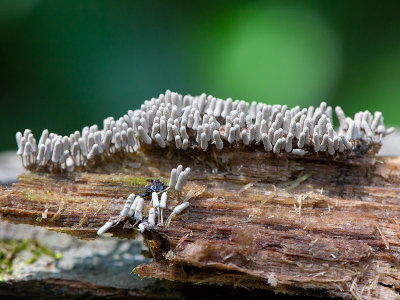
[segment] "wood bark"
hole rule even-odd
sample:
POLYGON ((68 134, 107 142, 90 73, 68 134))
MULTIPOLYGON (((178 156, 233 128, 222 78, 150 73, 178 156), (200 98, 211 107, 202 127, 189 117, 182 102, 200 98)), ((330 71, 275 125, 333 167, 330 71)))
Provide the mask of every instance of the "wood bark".
MULTIPOLYGON (((180 164, 192 170, 187 186, 181 194, 169 190, 168 208, 163 216, 168 216, 176 205, 188 198, 190 208, 180 215, 174 216, 169 226, 158 226, 144 233, 154 263, 137 267, 136 272, 141 276, 198 284, 234 285, 249 288, 266 289, 293 294, 312 294, 355 298, 399 299, 400 289, 400 157, 374 157, 367 154, 332 157, 312 153, 301 157, 288 154, 273 155, 257 148, 250 151, 239 148, 225 149, 221 152, 191 149, 186 151, 145 147, 139 153, 99 160, 87 170, 76 171, 69 174, 28 173, 21 175, 19 183, 0 189, 0 212, 5 220, 36 225, 86 238, 95 238, 97 229, 112 216, 117 216, 130 193, 143 193, 147 178, 160 178, 167 183, 170 170, 180 164)), ((137 232, 126 227, 124 221, 109 231, 116 237, 132 238, 137 232)), ((146 201, 146 212, 151 205, 146 201)))

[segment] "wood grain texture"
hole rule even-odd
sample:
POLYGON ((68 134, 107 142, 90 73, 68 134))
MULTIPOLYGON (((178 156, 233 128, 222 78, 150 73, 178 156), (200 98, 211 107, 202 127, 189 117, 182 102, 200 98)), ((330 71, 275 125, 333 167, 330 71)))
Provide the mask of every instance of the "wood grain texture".
MULTIPOLYGON (((169 227, 158 226, 143 233, 154 257, 153 263, 135 268, 138 275, 199 284, 224 284, 279 291, 295 294, 310 293, 352 298, 399 299, 400 288, 400 157, 375 158, 371 156, 331 157, 313 154, 300 157, 287 154, 278 155, 266 154, 259 148, 249 152, 239 148, 225 149, 221 152, 190 150, 180 152, 170 148, 162 149, 144 147, 140 153, 96 162, 89 170, 65 174, 29 173, 21 176, 18 184, 0 190, 0 211, 3 218, 14 222, 34 224, 86 238, 94 238, 97 230, 111 216, 117 216, 123 205, 128 194, 143 192, 146 178, 160 178, 168 182, 169 171, 180 163, 193 170, 182 195, 170 191, 166 216, 187 196, 202 191, 198 196, 190 198, 191 207, 181 215, 174 217, 169 227)), ((110 231, 117 237, 131 237, 136 233, 121 223, 110 231)), ((146 201, 146 209, 151 204, 146 201)))

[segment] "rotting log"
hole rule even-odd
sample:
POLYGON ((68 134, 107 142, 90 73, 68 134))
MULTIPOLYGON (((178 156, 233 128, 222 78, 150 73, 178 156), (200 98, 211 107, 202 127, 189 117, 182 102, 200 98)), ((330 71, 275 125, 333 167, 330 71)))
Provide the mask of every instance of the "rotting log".
MULTIPOLYGON (((188 184, 181 195, 169 192, 167 216, 182 199, 191 195, 189 209, 182 214, 173 218, 170 226, 159 226, 143 233, 154 259, 153 264, 136 267, 136 271, 140 276, 200 284, 226 284, 296 294, 320 294, 354 298, 399 299, 400 288, 400 157, 346 156, 331 157, 311 153, 301 157, 289 154, 276 155, 257 149, 251 152, 239 148, 225 149, 221 152, 190 150, 181 152, 170 148, 143 147, 139 152, 96 162, 88 171, 82 170, 67 174, 29 173, 20 176, 20 181, 10 187, 2 187, 0 191, 0 210, 3 220, 32 224, 86 238, 95 238, 97 229, 105 223, 109 217, 118 215, 129 193, 142 193, 147 178, 160 178, 166 182, 171 169, 181 164, 192 169, 188 184)), ((132 238, 136 233, 121 223, 109 231, 116 237, 132 238)), ((146 212, 151 204, 146 200, 146 212)))

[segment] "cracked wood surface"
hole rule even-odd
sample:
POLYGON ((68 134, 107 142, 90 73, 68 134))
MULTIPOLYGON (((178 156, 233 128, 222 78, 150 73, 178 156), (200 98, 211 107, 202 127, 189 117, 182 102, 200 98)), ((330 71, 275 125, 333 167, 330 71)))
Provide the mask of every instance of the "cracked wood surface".
MULTIPOLYGON (((144 233, 154 259, 153 264, 136 267, 136 272, 141 276, 201 284, 224 284, 280 291, 295 294, 323 294, 334 297, 398 299, 400 290, 400 157, 341 157, 333 158, 312 154, 302 157, 266 154, 256 149, 252 152, 235 149, 227 149, 221 152, 205 152, 194 150, 179 152, 168 149, 146 148, 137 154, 97 162, 89 171, 81 171, 68 174, 26 173, 20 177, 20 183, 0 189, 0 212, 5 220, 37 225, 86 238, 95 238, 97 229, 111 216, 118 215, 129 193, 142 193, 147 178, 162 178, 167 182, 170 170, 180 163, 193 169, 182 196, 169 191, 168 207, 165 216, 185 197, 198 191, 200 195, 190 198, 190 208, 182 214, 173 218, 169 227, 157 227, 144 233)), ((111 230, 113 236, 131 238, 136 233, 123 227, 123 222, 111 230)), ((151 207, 148 200, 145 208, 151 207)))

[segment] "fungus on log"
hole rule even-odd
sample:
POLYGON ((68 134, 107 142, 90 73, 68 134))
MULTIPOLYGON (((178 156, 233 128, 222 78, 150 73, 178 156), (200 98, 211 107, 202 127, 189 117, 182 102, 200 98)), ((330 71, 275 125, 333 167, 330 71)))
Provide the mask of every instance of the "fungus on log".
MULTIPOLYGON (((350 297, 397 298, 400 291, 400 158, 376 157, 382 137, 393 130, 384 128, 382 115, 378 113, 360 112, 352 119, 346 117, 340 108, 335 109, 341 126, 336 132, 333 128, 332 109, 323 102, 319 108, 300 109, 228 100, 224 101, 210 96, 186 97, 167 91, 165 95, 145 102, 140 110, 129 113, 119 120, 105 119, 103 131, 94 126, 65 138, 44 132, 38 146, 29 131, 17 136, 23 163, 32 172, 21 175, 19 183, 0 189, 0 212, 5 220, 37 225, 87 238, 95 238, 98 229, 113 217, 118 217, 130 194, 140 195, 144 193, 147 179, 160 179, 166 186, 172 170, 179 164, 191 169, 187 184, 181 190, 169 187, 167 204, 163 216, 169 216, 179 204, 189 202, 189 207, 171 218, 170 223, 147 226, 148 211, 153 206, 151 198, 144 200, 143 221, 139 224, 154 259, 152 264, 139 266, 134 270, 141 276, 201 284, 234 285, 297 294, 323 291, 330 296, 350 297)), ((137 226, 119 218, 109 232, 117 237, 131 238, 137 233, 137 226)))

